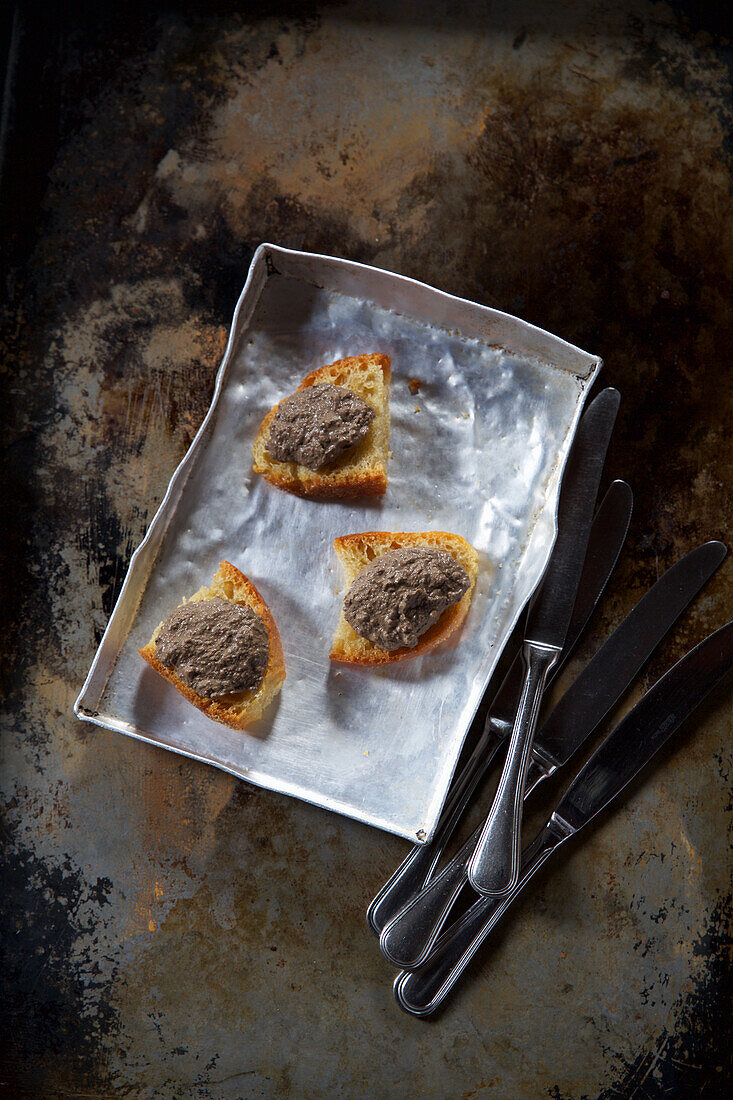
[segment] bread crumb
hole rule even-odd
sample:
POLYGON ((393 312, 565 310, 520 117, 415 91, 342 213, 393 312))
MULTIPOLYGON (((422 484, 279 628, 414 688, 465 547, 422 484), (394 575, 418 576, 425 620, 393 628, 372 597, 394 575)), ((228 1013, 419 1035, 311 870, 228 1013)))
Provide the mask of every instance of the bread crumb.
POLYGON ((409 379, 408 384, 409 389, 411 394, 416 395, 420 390, 421 384, 421 380, 415 377, 409 379))
POLYGON ((420 406, 416 406, 414 410, 416 414, 420 412, 420 406))

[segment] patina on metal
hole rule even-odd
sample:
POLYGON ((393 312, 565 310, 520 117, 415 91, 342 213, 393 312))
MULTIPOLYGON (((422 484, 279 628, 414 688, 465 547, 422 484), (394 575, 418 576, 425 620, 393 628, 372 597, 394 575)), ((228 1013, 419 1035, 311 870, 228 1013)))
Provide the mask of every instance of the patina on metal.
MULTIPOLYGON (((4 985, 2 1079, 9 1095, 231 1100, 240 1097, 607 1097, 714 1096, 732 1088, 723 983, 729 914, 730 696, 712 694, 624 812, 597 824, 585 845, 526 897, 461 992, 434 1025, 407 1019, 391 1001, 391 975, 363 922, 366 903, 405 853, 404 841, 271 792, 254 791, 224 773, 79 722, 70 712, 130 561, 209 404, 233 309, 253 251, 262 240, 375 264, 512 313, 603 356, 604 377, 623 397, 606 473, 630 481, 637 501, 627 549, 586 642, 561 678, 566 684, 654 579, 686 551, 710 537, 731 543, 731 381, 726 367, 733 339, 730 29, 702 18, 699 5, 634 0, 488 5, 284 4, 237 13, 229 3, 159 5, 118 5, 85 20, 78 5, 18 9, 3 164, 5 302, 2 339, 8 475, 2 480, 6 541, 3 561, 5 730, 2 743, 4 985)), ((662 649, 625 708, 681 654, 730 617, 732 565, 729 559, 662 649)), ((553 801, 537 807, 539 827, 553 801)))

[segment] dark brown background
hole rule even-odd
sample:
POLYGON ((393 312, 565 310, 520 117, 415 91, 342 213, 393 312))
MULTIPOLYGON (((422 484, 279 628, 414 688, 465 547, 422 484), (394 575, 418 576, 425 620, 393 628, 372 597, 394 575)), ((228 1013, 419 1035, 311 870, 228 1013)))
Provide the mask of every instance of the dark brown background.
MULTIPOLYGON (((731 29, 714 6, 613 2, 548 4, 152 3, 22 4, 2 14, 9 48, 2 200, 5 297, 1 360, 5 393, 3 678, 7 701, 2 763, 4 1037, 0 1087, 8 1097, 263 1097, 714 1097, 731 1088, 729 1006, 723 992, 730 909, 730 688, 718 690, 617 816, 607 818, 562 867, 542 879, 446 1011, 431 1024, 403 1017, 390 998, 391 975, 364 926, 365 904, 406 850, 399 840, 75 720, 71 708, 119 591, 127 564, 208 406, 232 313, 254 249, 262 240, 366 261, 512 312, 604 356, 604 382, 618 386, 624 399, 606 474, 630 480, 637 502, 627 550, 574 669, 665 567, 704 538, 730 539, 733 210, 731 163, 731 29)), ((730 617, 732 567, 725 564, 642 678, 630 700, 689 646, 730 617)))

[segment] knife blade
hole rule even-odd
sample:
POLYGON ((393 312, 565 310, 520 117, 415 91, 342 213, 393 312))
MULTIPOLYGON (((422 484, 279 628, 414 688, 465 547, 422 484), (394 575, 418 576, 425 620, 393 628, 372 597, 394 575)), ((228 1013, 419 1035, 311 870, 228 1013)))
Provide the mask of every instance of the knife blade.
MULTIPOLYGON (((567 762, 593 732, 627 688, 684 610, 721 563, 727 552, 725 545, 712 540, 690 552, 663 574, 610 636, 564 695, 539 731, 527 780, 525 798, 541 782, 567 762)), ((413 969, 422 965, 436 940, 454 902, 466 879, 467 863, 475 847, 480 829, 472 834, 438 876, 417 894, 383 929, 380 946, 387 959, 401 968, 413 969)))
MULTIPOLYGON (((372 900, 366 914, 369 927, 379 936, 382 930, 430 880, 444 850, 467 804, 481 779, 491 764, 502 741, 511 731, 522 683, 522 657, 517 653, 492 703, 482 734, 471 755, 453 785, 431 843, 414 847, 372 900)), ((628 483, 617 479, 609 487, 593 520, 586 557, 565 645, 561 658, 551 671, 548 684, 558 675, 574 648, 600 598, 613 571, 626 538, 633 508, 633 495, 628 483)), ((532 750, 543 753, 539 733, 532 750)))
MULTIPOLYGON (((721 541, 712 540, 691 551, 669 568, 639 601, 597 654, 591 659, 559 702, 543 726, 534 767, 549 766, 549 774, 566 763, 577 749, 577 729, 594 729, 608 712, 689 603, 724 560, 728 549, 721 541)), ((534 776, 528 776, 528 784, 536 785, 534 776)))
POLYGON ((609 735, 572 782, 536 839, 523 854, 521 876, 512 893, 499 900, 482 897, 441 937, 421 970, 404 972, 397 976, 394 986, 395 997, 402 1008, 411 1015, 424 1016, 433 1013, 455 985, 478 949, 514 900, 549 857, 615 801, 652 758, 733 666, 733 620, 709 636, 674 665, 647 693, 609 735))
POLYGON ((558 510, 558 535, 541 588, 529 611, 522 650, 526 666, 524 682, 505 763, 493 803, 468 868, 469 882, 479 892, 498 897, 513 888, 518 878, 521 843, 522 808, 526 774, 540 704, 548 672, 556 662, 564 644, 586 553, 595 502, 606 456, 620 401, 618 391, 610 388, 603 391, 590 405, 581 420, 561 488, 558 510))
MULTIPOLYGON (((633 495, 630 487, 625 481, 616 479, 609 487, 593 520, 585 560, 563 651, 561 656, 548 675, 546 687, 558 676, 584 629, 612 574, 627 536, 633 508, 633 495)), ((512 730, 523 680, 523 663, 519 652, 511 665, 492 703, 487 723, 491 722, 495 735, 508 737, 512 730)), ((539 731, 535 736, 534 748, 541 750, 539 731)))

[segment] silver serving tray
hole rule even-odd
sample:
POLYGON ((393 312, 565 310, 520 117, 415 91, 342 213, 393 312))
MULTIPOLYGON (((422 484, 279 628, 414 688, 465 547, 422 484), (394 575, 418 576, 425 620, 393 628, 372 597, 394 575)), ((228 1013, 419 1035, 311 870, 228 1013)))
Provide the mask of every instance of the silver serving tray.
POLYGON ((255 254, 236 311, 211 406, 191 447, 175 472, 146 536, 134 555, 111 619, 74 709, 80 718, 212 764, 260 786, 286 793, 422 843, 432 837, 467 730, 506 640, 545 569, 553 543, 560 477, 587 392, 600 367, 599 359, 512 316, 466 301, 412 280, 357 263, 262 244, 255 254), (427 656, 372 671, 333 665, 327 656, 341 604, 341 574, 331 546, 335 535, 374 530, 448 530, 465 536, 480 553, 480 574, 470 612, 459 637, 427 656), (262 416, 312 369, 344 356, 375 351, 392 357, 392 434, 388 492, 379 500, 338 503, 309 502, 276 490, 251 471, 251 445, 262 416), (230 560, 252 579, 270 606, 282 636, 288 675, 281 694, 264 719, 245 732, 233 732, 203 716, 140 659, 137 651, 180 600, 208 581, 222 558, 230 560), (422 383, 414 395, 407 383, 415 377, 422 383))

